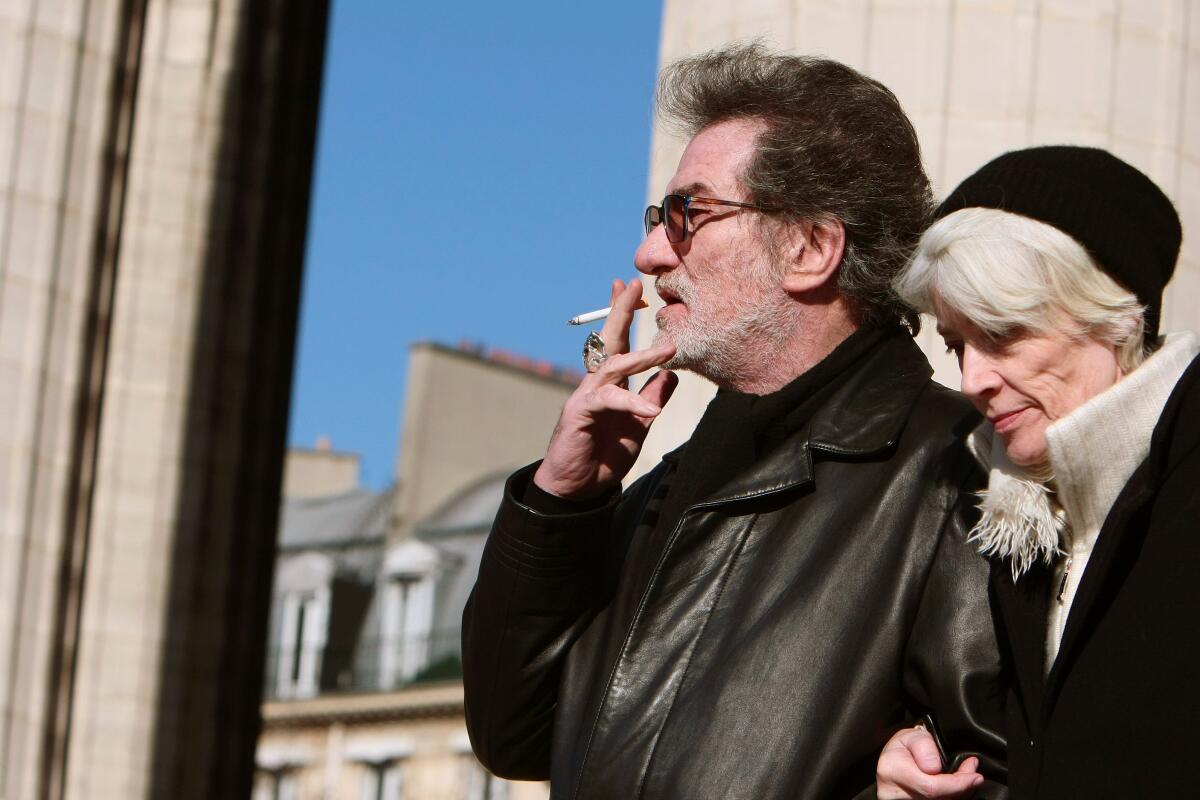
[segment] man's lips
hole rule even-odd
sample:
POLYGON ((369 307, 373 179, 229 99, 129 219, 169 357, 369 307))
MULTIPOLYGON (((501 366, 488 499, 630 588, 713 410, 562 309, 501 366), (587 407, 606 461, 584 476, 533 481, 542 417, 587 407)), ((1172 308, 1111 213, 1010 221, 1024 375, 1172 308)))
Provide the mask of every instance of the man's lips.
POLYGON ((656 291, 665 304, 671 305, 670 304, 682 302, 680 296, 666 287, 656 286, 656 291))
POLYGON ((988 416, 988 418, 997 432, 1003 434, 1009 431, 1018 424, 1021 416, 1027 410, 1027 406, 1021 408, 998 414, 988 416))
POLYGON ((686 313, 687 306, 681 297, 668 288, 658 285, 656 291, 665 304, 656 313, 656 321, 660 328, 673 322, 678 325, 681 321, 680 317, 686 313))

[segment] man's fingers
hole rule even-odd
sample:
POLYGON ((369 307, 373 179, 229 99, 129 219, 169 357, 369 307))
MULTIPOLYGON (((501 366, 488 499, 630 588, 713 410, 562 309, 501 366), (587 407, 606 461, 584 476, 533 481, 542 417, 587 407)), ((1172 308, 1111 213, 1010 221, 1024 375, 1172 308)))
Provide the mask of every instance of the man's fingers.
POLYGON ((965 759, 955 772, 954 774, 975 774, 978 772, 979 760, 977 757, 972 756, 965 759))
POLYGON ((625 287, 625 285, 623 281, 619 279, 614 279, 611 287, 609 305, 611 306, 615 305, 618 298, 625 287))
POLYGON ((941 760, 933 736, 923 728, 912 728, 897 732, 884 747, 877 768, 877 796, 882 800, 900 800, 904 798, 968 798, 985 779, 977 771, 979 762, 977 757, 967 758, 954 774, 940 774, 941 760))
POLYGON ((629 333, 637 303, 642 298, 642 285, 640 280, 634 279, 627 285, 619 280, 614 280, 611 305, 613 309, 603 326, 600 335, 604 340, 609 356, 629 352, 629 333))
POLYGON ((678 376, 674 373, 667 370, 663 370, 655 374, 642 388, 639 393, 643 398, 661 408, 668 402, 678 384, 678 376))
POLYGON ((926 776, 921 785, 917 787, 921 797, 934 798, 967 798, 984 780, 983 776, 977 773, 963 774, 956 773, 933 776, 926 776))
POLYGON ((913 755, 915 763, 927 774, 936 774, 941 772, 942 768, 941 757, 935 741, 930 733, 922 728, 916 728, 901 735, 901 740, 913 755))
POLYGON ((891 763, 910 763, 926 774, 939 774, 942 768, 941 758, 935 741, 928 731, 920 726, 899 731, 885 744, 882 755, 888 757, 891 763))
POLYGON ((877 779, 881 788, 879 792, 880 798, 901 798, 911 796, 924 796, 926 788, 932 786, 931 779, 944 777, 940 775, 932 775, 921 769, 911 757, 911 751, 905 749, 890 752, 885 750, 879 762, 877 770, 877 779), (883 786, 896 787, 897 790, 888 792, 882 790, 883 786))
POLYGON ((614 385, 606 385, 600 387, 589 395, 587 399, 587 408, 592 415, 612 411, 620 411, 647 418, 656 417, 661 411, 661 407, 645 397, 614 385))
POLYGON ((966 798, 985 780, 979 773, 926 774, 912 762, 902 763, 897 760, 881 760, 877 788, 877 796, 882 800, 900 800, 904 798, 966 798))
POLYGON ((605 384, 622 384, 628 377, 665 363, 675 354, 674 344, 667 343, 643 350, 609 356, 597 371, 584 379, 605 384))

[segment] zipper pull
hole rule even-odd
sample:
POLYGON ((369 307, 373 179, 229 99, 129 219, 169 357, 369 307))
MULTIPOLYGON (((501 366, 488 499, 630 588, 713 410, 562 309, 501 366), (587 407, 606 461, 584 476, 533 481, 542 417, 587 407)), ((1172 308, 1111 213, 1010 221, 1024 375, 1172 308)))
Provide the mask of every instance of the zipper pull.
POLYGON ((1068 554, 1066 561, 1056 600, 1061 604, 1063 603, 1071 567, 1074 558, 1068 554))

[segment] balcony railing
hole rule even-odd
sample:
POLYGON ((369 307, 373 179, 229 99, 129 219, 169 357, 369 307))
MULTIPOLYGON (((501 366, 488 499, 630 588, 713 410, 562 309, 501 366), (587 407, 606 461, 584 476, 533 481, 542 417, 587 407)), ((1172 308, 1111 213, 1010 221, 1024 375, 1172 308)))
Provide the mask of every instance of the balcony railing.
POLYGON ((462 678, 459 628, 436 631, 426 636, 393 639, 385 638, 362 639, 350 646, 328 644, 273 648, 268 651, 264 696, 270 700, 307 698, 326 694, 389 691, 425 682, 462 678))

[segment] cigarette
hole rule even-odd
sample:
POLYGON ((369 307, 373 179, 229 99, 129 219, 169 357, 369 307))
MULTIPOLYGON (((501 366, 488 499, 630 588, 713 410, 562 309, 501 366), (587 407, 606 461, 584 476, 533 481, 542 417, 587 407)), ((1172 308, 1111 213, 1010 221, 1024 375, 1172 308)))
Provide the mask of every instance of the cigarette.
MULTIPOLYGON (((568 324, 578 326, 605 319, 612 313, 612 306, 599 309, 576 316, 568 320, 568 324)), ((638 310, 647 308, 648 304, 645 299, 640 299, 633 309, 638 310)))

